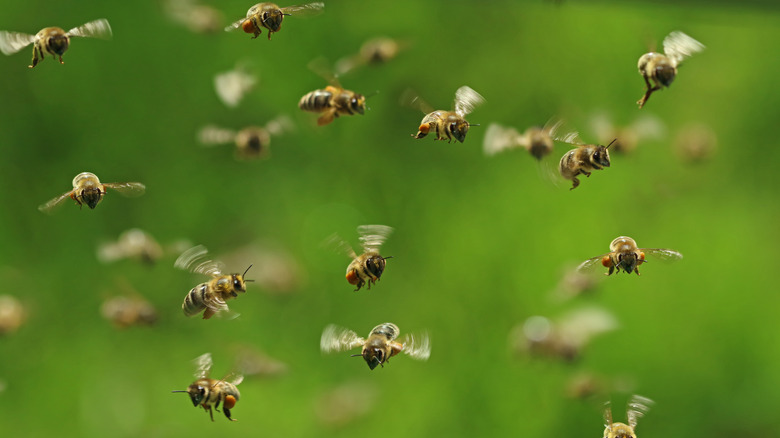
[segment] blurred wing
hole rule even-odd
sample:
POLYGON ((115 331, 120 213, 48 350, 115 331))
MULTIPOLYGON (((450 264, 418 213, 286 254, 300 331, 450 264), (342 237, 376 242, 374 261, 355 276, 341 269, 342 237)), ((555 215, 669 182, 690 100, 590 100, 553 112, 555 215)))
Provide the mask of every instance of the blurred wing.
POLYGON ((318 15, 324 12, 324 6, 325 6, 323 2, 316 2, 307 4, 291 6, 282 8, 281 7, 281 11, 285 14, 289 14, 293 16, 300 17, 308 17, 318 15))
POLYGON ((71 196, 72 190, 57 197, 38 207, 39 210, 45 213, 50 214, 54 212, 58 207, 62 206, 65 200, 71 196))
POLYGON ((638 420, 646 414, 654 403, 651 399, 637 395, 633 395, 629 400, 627 407, 627 416, 629 425, 633 428, 636 427, 638 420))
POLYGON ((680 64, 682 60, 696 53, 703 51, 705 47, 704 45, 682 32, 674 31, 667 36, 663 41, 664 53, 672 62, 675 66, 680 64))
POLYGON ((25 34, 16 32, 0 31, 0 52, 6 55, 10 55, 19 51, 34 42, 34 35, 25 34))
POLYGON ((218 127, 214 125, 208 125, 199 130, 197 138, 200 143, 205 146, 214 146, 233 142, 237 134, 235 131, 218 127))
POLYGON ((97 252, 97 256, 98 260, 102 263, 109 263, 120 259, 125 257, 126 255, 123 245, 115 242, 109 242, 107 243, 103 243, 98 246, 97 252))
POLYGON ((332 324, 327 326, 322 333, 320 344, 321 351, 325 353, 337 352, 349 350, 363 345, 365 340, 349 329, 343 328, 332 324))
POLYGON ((405 335, 404 339, 402 352, 415 359, 424 361, 429 359, 431 350, 430 341, 428 334, 424 332, 423 334, 418 336, 412 335, 405 335))
POLYGON ((663 261, 669 262, 679 260, 683 258, 682 254, 676 251, 668 249, 660 249, 642 248, 638 249, 643 252, 647 255, 650 255, 663 261))
POLYGON ((605 112, 600 112, 592 116, 590 123, 592 130, 599 142, 614 138, 615 128, 611 119, 605 112))
POLYGON ((107 183, 103 185, 106 187, 111 188, 117 191, 121 194, 126 197, 135 197, 143 195, 145 192, 145 185, 141 183, 135 182, 128 182, 124 183, 107 183))
POLYGON ((386 239, 393 231, 392 227, 381 225, 362 225, 357 228, 364 251, 368 252, 371 250, 379 251, 378 250, 386 239))
POLYGON ((282 134, 286 132, 290 132, 294 129, 294 125, 290 117, 286 115, 281 115, 270 121, 265 125, 265 129, 273 136, 277 136, 282 134))
POLYGON ((314 59, 308 63, 307 67, 312 71, 327 81, 332 85, 341 88, 341 85, 337 78, 337 77, 332 68, 325 57, 320 56, 314 59))
POLYGON ((606 310, 598 307, 586 307, 571 312, 564 316, 558 323, 559 331, 563 339, 570 345, 580 348, 586 345, 594 336, 614 330, 618 327, 618 322, 614 315, 606 310))
POLYGON ((417 92, 410 88, 404 91, 401 95, 399 102, 400 105, 405 106, 416 109, 426 114, 434 111, 433 107, 427 102, 420 97, 417 92))
POLYGON ((612 417, 611 405, 611 401, 608 401, 604 403, 604 407, 603 416, 605 424, 605 427, 609 427, 613 422, 612 417))
POLYGON ((505 127, 495 123, 491 123, 488 127, 483 142, 483 150, 486 155, 491 156, 507 149, 525 146, 525 139, 516 129, 509 127, 505 127))
POLYGON ((207 250, 202 244, 189 249, 180 255, 173 265, 177 268, 193 272, 211 276, 219 276, 223 270, 223 267, 221 263, 210 260, 205 260, 205 255, 207 254, 207 250))
POLYGON ((357 67, 362 65, 366 63, 363 57, 359 55, 355 55, 339 59, 335 64, 334 69, 336 74, 340 76, 345 74, 349 72, 357 67))
POLYGON ((584 144, 579 136, 579 132, 575 131, 569 131, 562 120, 559 119, 555 120, 551 120, 546 127, 548 127, 550 136, 553 140, 570 144, 579 145, 584 144))
POLYGON ((224 28, 225 31, 228 32, 241 28, 244 21, 248 20, 247 19, 246 17, 242 17, 224 28))
POLYGON ((357 255, 349 244, 336 234, 333 234, 323 242, 323 246, 327 247, 334 250, 339 253, 343 253, 353 259, 357 257, 357 255))
POLYGON ((595 266, 599 265, 603 257, 608 255, 611 253, 606 253, 595 257, 591 258, 581 263, 576 269, 577 272, 582 272, 587 271, 594 268, 595 266))
POLYGON ((110 40, 112 36, 112 30, 109 22, 105 19, 99 19, 87 23, 81 26, 72 29, 67 32, 68 36, 89 37, 110 40))
POLYGON ((223 378, 223 380, 236 386, 243 382, 244 378, 243 374, 241 374, 231 373, 223 378))
POLYGON ((478 93, 469 87, 467 86, 462 86, 456 91, 454 103, 454 110, 459 116, 464 117, 473 111, 475 107, 485 102, 485 99, 478 93))
POLYGON ((215 91, 222 102, 228 107, 233 108, 237 106, 245 95, 255 86, 257 79, 253 76, 239 69, 217 74, 214 79, 215 91))
POLYGON ((212 358, 210 353, 206 353, 192 360, 195 366, 194 376, 199 379, 207 378, 213 363, 212 358))

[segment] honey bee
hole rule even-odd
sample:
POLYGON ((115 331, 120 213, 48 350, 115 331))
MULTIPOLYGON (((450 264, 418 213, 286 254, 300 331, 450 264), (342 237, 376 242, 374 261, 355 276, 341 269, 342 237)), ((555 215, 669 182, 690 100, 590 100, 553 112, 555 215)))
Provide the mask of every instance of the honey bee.
POLYGON ((46 52, 55 57, 59 57, 59 63, 64 64, 62 56, 68 49, 71 37, 88 37, 104 39, 111 39, 112 31, 108 21, 104 19, 98 19, 72 29, 66 32, 60 27, 48 27, 41 30, 35 35, 16 32, 0 31, 0 50, 6 55, 14 54, 33 43, 33 54, 32 63, 28 68, 33 68, 44 59, 46 52))
POLYGON ((192 288, 183 301, 182 310, 186 316, 191 317, 205 310, 202 319, 208 319, 218 312, 224 312, 228 310, 227 300, 237 297, 239 293, 246 293, 246 283, 254 280, 245 280, 245 275, 252 266, 251 264, 243 274, 222 274, 223 264, 210 260, 203 260, 208 251, 204 246, 198 245, 182 253, 173 265, 177 268, 213 277, 208 282, 202 283, 192 288))
POLYGON ((646 84, 646 91, 644 95, 637 103, 641 109, 652 93, 665 87, 669 87, 677 74, 677 68, 684 59, 696 53, 703 51, 705 46, 682 32, 673 31, 663 40, 664 54, 649 52, 640 57, 638 63, 638 69, 646 84), (654 84, 650 85, 652 80, 654 84))
POLYGON ((664 124, 657 118, 648 114, 644 114, 636 119, 630 124, 623 126, 617 126, 611 121, 609 116, 604 113, 598 113, 591 118, 591 125, 597 138, 602 141, 606 141, 609 139, 616 139, 609 150, 618 153, 630 154, 635 150, 640 141, 651 139, 658 139, 664 134, 664 124))
POLYGON ((137 259, 148 264, 154 264, 163 254, 163 248, 150 234, 140 229, 134 228, 121 233, 117 241, 103 244, 98 247, 97 256, 100 261, 107 263, 126 258, 130 258, 137 259))
POLYGON ((202 34, 214 34, 223 30, 224 24, 224 17, 220 11, 210 6, 200 3, 195 0, 166 0, 164 5, 166 13, 171 20, 186 27, 192 32, 202 34))
POLYGON ((364 114, 366 109, 366 96, 343 88, 335 75, 322 59, 318 57, 308 65, 310 69, 331 83, 324 89, 320 89, 309 92, 299 100, 298 107, 303 111, 323 113, 316 121, 320 127, 328 124, 341 115, 347 115, 364 114))
POLYGON ((680 130, 675 137, 673 146, 677 156, 683 161, 690 164, 703 162, 712 157, 717 148, 717 137, 714 131, 706 124, 688 124, 680 130))
POLYGON ((228 108, 236 108, 240 102, 247 93, 253 89, 257 82, 257 78, 253 75, 249 73, 244 65, 239 64, 232 70, 217 74, 214 79, 215 90, 218 97, 228 108))
POLYGON ((124 196, 129 197, 141 196, 145 191, 145 187, 142 183, 136 182, 112 183, 101 183, 95 174, 88 172, 83 172, 74 177, 72 182, 73 190, 67 192, 38 207, 40 211, 50 214, 56 210, 68 198, 72 199, 81 207, 84 203, 92 210, 100 203, 107 192, 108 187, 113 189, 124 196))
POLYGON ((554 144, 550 134, 551 127, 549 124, 542 128, 538 127, 531 127, 525 130, 522 134, 514 128, 501 126, 495 123, 489 125, 485 135, 483 146, 486 155, 491 156, 508 149, 521 148, 526 149, 536 160, 541 160, 553 151, 554 144))
POLYGON ((281 8, 274 3, 264 2, 253 6, 247 11, 246 16, 234 22, 225 28, 225 32, 240 28, 246 33, 250 33, 254 35, 251 39, 256 39, 262 32, 262 28, 266 28, 268 32, 268 39, 270 40, 273 33, 280 31, 284 16, 290 16, 290 15, 302 17, 316 15, 322 13, 324 8, 324 3, 317 2, 281 8))
POLYGON ((287 131, 292 130, 292 121, 286 116, 280 116, 270 121, 263 127, 251 126, 243 129, 237 132, 232 130, 222 128, 212 125, 208 125, 202 128, 198 135, 199 142, 206 146, 210 146, 230 143, 234 143, 236 147, 236 158, 244 160, 267 158, 269 155, 269 151, 271 136, 278 136, 287 131))
POLYGON ((147 301, 137 294, 130 296, 115 296, 104 301, 101 307, 101 315, 106 319, 110 321, 118 328, 122 329, 136 325, 153 325, 157 322, 158 316, 156 309, 147 301))
POLYGON ((376 65, 383 64, 395 58, 408 44, 388 37, 378 37, 369 40, 364 43, 357 54, 343 58, 336 62, 335 67, 336 74, 342 75, 362 65, 376 65))
POLYGON ((16 298, 10 295, 0 295, 0 335, 8 335, 14 333, 19 329, 26 319, 26 312, 21 302, 16 298))
POLYGON ((463 86, 456 90, 453 107, 455 111, 436 110, 423 100, 407 91, 402 99, 426 114, 419 126, 417 134, 411 135, 416 139, 423 138, 434 130, 436 134, 435 140, 446 140, 450 143, 453 138, 462 143, 470 127, 479 125, 470 123, 464 118, 478 106, 486 101, 482 96, 468 86, 463 86))
POLYGON ((380 256, 379 249, 389 235, 393 231, 392 227, 381 225, 361 225, 357 229, 363 249, 362 255, 357 255, 349 244, 336 235, 331 236, 328 240, 329 244, 335 246, 353 259, 346 269, 346 278, 349 283, 356 286, 356 292, 366 285, 368 289, 379 280, 386 266, 386 259, 393 258, 380 256))
POLYGON ((174 390, 173 393, 188 393, 195 407, 202 406, 209 414, 213 423, 212 404, 217 412, 221 403, 224 415, 231 421, 237 421, 231 417, 231 411, 240 398, 240 393, 236 387, 243 381, 243 376, 239 374, 231 374, 219 380, 209 378, 209 373, 212 366, 212 358, 210 353, 206 353, 193 360, 196 365, 196 371, 194 374, 197 380, 190 385, 186 390, 174 390))
POLYGON ((564 154, 559 163, 558 169, 559 173, 564 179, 571 180, 573 184, 570 190, 577 188, 580 182, 577 176, 583 174, 589 177, 594 170, 601 170, 606 167, 610 167, 610 158, 608 149, 617 139, 613 140, 608 146, 589 144, 585 144, 579 137, 579 133, 575 131, 564 134, 560 133, 562 124, 560 121, 552 125, 550 132, 550 136, 556 141, 578 146, 564 154))
POLYGON ((682 254, 676 251, 669 249, 638 248, 634 239, 626 236, 621 236, 614 239, 610 244, 610 252, 596 257, 591 258, 583 262, 578 266, 577 271, 583 271, 589 269, 600 263, 609 269, 605 275, 611 275, 614 271, 619 273, 622 269, 629 274, 635 272, 639 276, 638 266, 648 261, 645 258, 646 254, 651 255, 665 261, 672 261, 682 259, 682 254))
POLYGON ((322 351, 326 353, 349 350, 355 348, 362 347, 361 354, 352 355, 352 357, 362 356, 372 371, 378 364, 383 367, 390 357, 402 352, 415 359, 426 361, 430 356, 430 341, 427 333, 415 338, 411 335, 406 335, 401 342, 395 341, 399 334, 399 327, 392 323, 383 323, 373 328, 366 339, 360 337, 353 331, 333 325, 328 325, 323 332, 320 345, 322 351))
POLYGON ((621 423, 612 421, 612 415, 610 402, 605 403, 604 417, 605 425, 604 438, 637 438, 634 429, 636 428, 638 420, 645 415, 654 402, 646 397, 636 395, 632 395, 627 405, 627 416, 628 424, 621 423))

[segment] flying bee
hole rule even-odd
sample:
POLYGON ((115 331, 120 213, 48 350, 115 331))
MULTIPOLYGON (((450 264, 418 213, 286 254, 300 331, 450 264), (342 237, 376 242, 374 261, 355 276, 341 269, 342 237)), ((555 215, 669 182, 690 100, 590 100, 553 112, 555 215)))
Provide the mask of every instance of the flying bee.
POLYGON ((589 177, 594 170, 601 170, 606 167, 610 167, 610 158, 608 149, 617 139, 613 140, 608 146, 589 144, 585 144, 579 137, 579 133, 575 131, 564 134, 561 133, 562 122, 559 121, 550 127, 550 136, 556 141, 578 146, 564 154, 559 163, 558 169, 559 173, 564 179, 571 180, 573 184, 570 190, 577 188, 580 182, 577 176, 583 174, 589 177))
POLYGON ((223 30, 224 24, 224 16, 220 11, 210 6, 200 3, 196 0, 165 0, 164 5, 166 15, 173 21, 188 28, 191 32, 202 34, 214 34, 223 30))
POLYGON ((610 275, 614 272, 619 272, 623 270, 629 274, 635 272, 639 275, 638 267, 643 263, 647 263, 646 254, 651 255, 665 261, 672 261, 682 259, 682 254, 676 251, 669 249, 638 248, 634 239, 626 236, 621 236, 614 239, 610 244, 610 252, 587 260, 583 262, 578 266, 577 271, 583 271, 589 269, 600 263, 609 269, 605 275, 610 275))
POLYGON ((349 244, 336 235, 330 236, 327 243, 338 248, 353 259, 346 269, 346 278, 349 283, 356 286, 356 292, 366 285, 368 289, 379 280, 385 268, 387 258, 393 258, 380 256, 379 249, 389 235, 393 231, 392 227, 381 225, 361 225, 357 229, 363 250, 362 255, 357 255, 349 244))
POLYGON ((254 88, 257 82, 256 76, 249 73, 247 67, 240 63, 232 70, 217 74, 214 78, 214 84, 216 93, 218 97, 228 108, 236 108, 246 94, 254 88))
POLYGON ((92 210, 100 203, 107 192, 108 188, 113 189, 124 196, 129 197, 134 197, 142 195, 145 191, 145 187, 142 183, 136 182, 110 183, 101 183, 95 174, 88 172, 83 172, 74 177, 72 182, 73 190, 67 192, 38 207, 40 211, 50 214, 68 198, 72 199, 81 207, 84 203, 92 210))
POLYGON ((104 19, 98 19, 72 29, 66 32, 60 27, 48 27, 41 30, 35 35, 16 32, 0 31, 0 50, 6 55, 14 54, 33 43, 33 54, 32 63, 28 68, 33 68, 44 59, 46 53, 59 58, 59 63, 64 64, 62 56, 68 49, 71 37, 88 37, 104 39, 111 39, 112 31, 108 21, 104 19))
POLYGON ((379 397, 378 391, 376 387, 366 382, 354 381, 341 384, 326 391, 318 397, 314 408, 317 419, 322 425, 335 428, 340 428, 364 416, 373 410, 379 397))
POLYGON ((245 280, 245 275, 252 266, 251 264, 243 274, 222 274, 223 264, 210 260, 203 260, 208 251, 204 246, 198 245, 182 253, 173 265, 177 268, 213 277, 208 282, 202 283, 192 288, 183 301, 182 310, 186 316, 191 317, 205 310, 202 319, 208 319, 218 312, 223 312, 228 310, 227 300, 235 298, 241 293, 246 293, 246 283, 254 280, 245 280))
POLYGON ((115 296, 104 301, 101 307, 101 315, 106 319, 110 321, 118 328, 123 329, 132 326, 153 325, 157 322, 158 316, 156 309, 147 301, 137 294, 133 294, 133 296, 115 296))
POLYGON ((683 161, 690 164, 704 162, 713 156, 717 148, 717 137, 714 131, 708 126, 704 124, 695 123, 689 124, 680 129, 675 137, 673 145, 674 150, 677 156, 683 161))
POLYGON ((673 31, 663 40, 664 54, 653 52, 646 53, 639 58, 638 65, 639 74, 643 77, 646 84, 646 91, 644 95, 637 103, 641 109, 652 93, 665 87, 669 87, 677 74, 677 68, 684 59, 696 53, 703 51, 705 46, 682 32, 673 31))
POLYGON ((148 264, 154 264, 163 254, 163 248, 150 234, 140 229, 135 228, 126 231, 120 234, 116 242, 105 243, 98 246, 97 255, 99 260, 106 263, 125 258, 129 258, 136 259, 148 264))
POLYGON ((486 101, 482 96, 468 86, 463 86, 456 90, 453 107, 454 111, 434 110, 432 106, 408 90, 400 99, 426 114, 421 122, 417 133, 412 135, 416 140, 422 138, 432 132, 436 133, 436 140, 446 140, 450 143, 453 138, 462 143, 470 127, 479 125, 470 123, 464 118, 478 106, 486 101))
POLYGON ((663 124, 658 118, 646 113, 635 119, 631 124, 620 126, 614 124, 608 115, 604 113, 598 113, 593 116, 590 121, 594 133, 599 141, 606 141, 610 139, 616 139, 609 149, 613 152, 627 154, 632 153, 640 142, 651 139, 658 139, 663 135, 665 130, 663 124))
POLYGON ((231 417, 231 411, 241 397, 237 387, 243 380, 243 376, 234 374, 226 376, 220 380, 208 378, 212 363, 211 353, 206 353, 193 360, 196 365, 196 371, 194 374, 197 380, 190 385, 186 390, 174 390, 173 393, 188 393, 195 408, 201 405, 209 414, 213 423, 213 418, 212 405, 217 412, 221 403, 224 415, 231 421, 237 421, 231 417))
POLYGON ((621 423, 612 421, 612 415, 610 402, 605 403, 604 416, 605 425, 604 438, 637 438, 635 431, 639 418, 643 417, 647 412, 654 402, 646 397, 636 395, 632 395, 627 405, 627 416, 628 424, 621 423))
POLYGON ((320 127, 328 124, 341 115, 347 115, 364 114, 366 109, 366 96, 343 88, 338 80, 336 75, 322 58, 318 58, 309 63, 309 68, 330 83, 325 89, 320 89, 309 92, 300 99, 298 105, 301 110, 311 112, 322 113, 317 122, 320 127))
POLYGON ((417 337, 410 335, 406 335, 401 342, 396 341, 399 334, 399 327, 392 323, 383 323, 373 328, 366 339, 361 338, 353 331, 333 325, 328 325, 323 332, 320 345, 322 352, 326 353, 349 350, 355 348, 362 347, 361 354, 352 355, 352 357, 362 356, 372 371, 378 365, 382 366, 392 357, 402 352, 415 359, 426 361, 430 356, 430 341, 427 333, 417 337))
POLYGON ((362 65, 378 65, 383 64, 393 59, 404 49, 408 46, 408 43, 399 41, 388 37, 379 37, 368 40, 364 43, 357 54, 338 60, 335 65, 335 72, 340 75, 345 74, 362 65))
POLYGON ((553 151, 554 144, 550 134, 551 127, 549 124, 542 128, 538 127, 531 127, 525 130, 522 134, 514 128, 509 127, 505 127, 495 123, 491 123, 487 128, 483 144, 483 149, 486 155, 491 156, 503 151, 516 148, 522 148, 528 151, 536 160, 541 160, 553 151))
POLYGON ((269 149, 272 136, 278 136, 284 133, 292 130, 292 123, 288 116, 280 116, 268 122, 264 127, 250 126, 239 131, 235 131, 218 127, 214 125, 208 125, 202 128, 198 135, 199 142, 205 146, 210 146, 230 143, 234 143, 236 147, 236 158, 244 160, 267 158, 270 154, 269 149))
POLYGON ((6 335, 14 333, 20 328, 27 318, 27 313, 21 302, 16 298, 10 295, 0 295, 0 335, 6 335))
POLYGON ((225 32, 240 28, 246 33, 250 33, 254 35, 251 39, 256 39, 262 32, 262 28, 266 28, 268 32, 268 39, 270 40, 273 33, 280 31, 284 16, 288 16, 292 15, 301 17, 317 15, 323 12, 324 6, 324 2, 317 2, 281 8, 274 3, 264 2, 253 6, 247 11, 246 16, 234 22, 225 28, 225 32))

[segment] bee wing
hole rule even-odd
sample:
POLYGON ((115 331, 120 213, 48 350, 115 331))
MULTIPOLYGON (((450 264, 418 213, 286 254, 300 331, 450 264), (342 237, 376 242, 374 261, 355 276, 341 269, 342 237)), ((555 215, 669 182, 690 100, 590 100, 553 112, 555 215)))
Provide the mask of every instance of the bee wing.
POLYGON ((206 353, 192 360, 195 365, 195 369, 194 376, 198 379, 208 378, 209 373, 211 368, 213 364, 212 358, 210 353, 206 353))
POLYGON ((473 111, 475 107, 485 102, 485 98, 468 86, 461 86, 456 92, 454 102, 454 110, 459 116, 464 117, 473 111))
POLYGON ((223 265, 219 262, 204 259, 208 251, 203 245, 198 245, 183 252, 177 259, 174 264, 175 267, 181 269, 196 273, 212 276, 220 276, 223 270, 223 265))
POLYGON ((243 374, 237 373, 231 373, 224 377, 222 380, 232 384, 236 386, 243 382, 244 378, 243 374))
POLYGON ((247 20, 247 17, 243 17, 239 19, 230 24, 224 28, 224 31, 229 32, 242 27, 243 22, 247 20))
POLYGON ((401 95, 399 99, 399 104, 405 106, 416 109, 420 111, 425 114, 427 114, 434 111, 434 109, 429 103, 422 99, 416 91, 408 87, 401 95))
POLYGON ((52 199, 46 203, 39 206, 38 209, 43 212, 47 214, 52 214, 58 207, 62 206, 65 200, 70 197, 73 191, 69 191, 59 196, 52 199))
POLYGON ((334 249, 337 252, 342 253, 354 259, 357 255, 349 244, 336 234, 334 234, 329 237, 323 242, 323 246, 334 249))
POLYGON ((394 228, 384 225, 363 225, 356 228, 360 236, 359 238, 363 246, 364 252, 368 252, 372 250, 378 251, 378 250, 386 239, 392 232, 394 228))
POLYGON ((111 188, 117 191, 121 194, 126 197, 136 197, 141 195, 145 193, 145 185, 141 183, 135 182, 127 182, 123 183, 105 183, 104 186, 108 188, 111 188))
POLYGON ((607 256, 612 253, 607 253, 591 258, 583 262, 577 266, 576 271, 581 272, 587 271, 593 268, 599 264, 604 256, 607 256))
POLYGON ((402 342, 403 346, 402 352, 415 359, 424 361, 429 359, 431 350, 430 339, 426 331, 418 336, 412 335, 405 335, 402 342))
POLYGON ((99 19, 87 23, 81 26, 72 29, 67 32, 68 36, 89 37, 110 40, 112 36, 112 30, 109 22, 105 19, 99 19))
POLYGON ((334 70, 337 75, 343 75, 360 66, 366 63, 363 57, 358 54, 339 59, 335 64, 334 70))
POLYGON ((300 17, 308 17, 318 15, 324 12, 324 6, 325 6, 323 2, 316 2, 305 4, 292 6, 281 8, 281 11, 285 14, 289 14, 293 16, 300 17))
POLYGON ((273 136, 277 136, 283 134, 283 133, 292 131, 294 129, 294 125, 290 117, 286 115, 281 115, 270 121, 265 125, 265 129, 273 136))
POLYGON ((675 66, 680 64, 682 60, 696 53, 703 51, 705 47, 704 45, 682 32, 678 31, 673 31, 663 41, 664 53, 672 62, 675 66))
POLYGON ((605 427, 609 427, 613 422, 612 418, 611 401, 606 401, 604 404, 603 418, 605 423, 605 427))
POLYGON ((320 344, 321 351, 325 353, 337 352, 349 350, 361 346, 365 343, 365 339, 357 335, 355 332, 345 328, 331 324, 326 326, 322 334, 320 344))
POLYGON ((519 147, 527 147, 527 142, 525 136, 521 135, 515 128, 505 127, 495 123, 491 123, 487 128, 483 142, 483 150, 486 155, 491 156, 508 149, 519 147))
POLYGON ((199 142, 204 146, 214 146, 233 142, 238 132, 232 130, 221 128, 215 125, 205 125, 198 133, 197 137, 199 142))
POLYGON ((584 144, 579 135, 579 131, 569 131, 565 125, 564 121, 560 119, 551 119, 546 126, 546 129, 549 129, 549 135, 553 140, 569 144, 580 145, 584 144))
POLYGON ((637 395, 633 395, 629 400, 627 407, 627 416, 629 425, 633 428, 636 427, 638 420, 646 414, 654 403, 651 399, 637 395))
POLYGON ((240 68, 217 74, 214 78, 214 84, 216 93, 219 98, 227 107, 232 108, 236 107, 247 93, 252 90, 257 82, 256 77, 244 71, 240 68))
POLYGON ((598 307, 587 307, 573 311, 562 317, 558 324, 560 334, 567 344, 580 348, 586 345, 594 336, 614 330, 618 327, 618 322, 614 315, 606 310, 598 307))
POLYGON ((6 55, 11 55, 21 50, 27 46, 33 43, 35 38, 34 35, 16 32, 0 31, 0 52, 6 55))
POLYGON ((651 255, 656 258, 660 259, 660 260, 669 262, 679 260, 683 258, 682 254, 676 251, 668 249, 644 248, 639 248, 639 250, 643 252, 647 255, 651 255))
POLYGON ((327 81, 331 84, 339 88, 342 88, 340 83, 337 78, 337 77, 329 63, 325 57, 320 56, 314 59, 308 63, 307 67, 312 71, 327 81))
POLYGON ((604 139, 611 139, 615 131, 615 127, 609 115, 603 112, 600 112, 592 116, 590 123, 593 132, 599 141, 604 141, 604 139))

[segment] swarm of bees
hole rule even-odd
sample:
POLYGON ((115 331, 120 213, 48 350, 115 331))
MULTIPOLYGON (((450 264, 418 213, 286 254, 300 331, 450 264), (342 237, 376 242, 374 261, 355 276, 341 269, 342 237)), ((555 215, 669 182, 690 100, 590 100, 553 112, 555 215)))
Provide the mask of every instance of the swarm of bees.
POLYGON ((434 110, 432 106, 423 100, 412 91, 408 89, 401 98, 402 102, 417 109, 426 114, 422 120, 416 134, 411 134, 414 139, 421 139, 433 131, 436 135, 435 140, 447 140, 450 144, 453 138, 462 143, 470 127, 479 125, 469 123, 464 117, 485 101, 481 95, 468 86, 462 86, 456 90, 452 111, 440 110, 434 110))
POLYGON ((396 340, 400 333, 398 326, 392 323, 383 323, 373 328, 367 338, 359 337, 354 331, 334 325, 328 325, 324 330, 321 337, 320 346, 322 352, 327 353, 345 351, 361 347, 361 353, 352 355, 353 358, 359 356, 364 359, 371 370, 379 366, 383 367, 390 358, 400 353, 404 353, 415 359, 426 361, 430 356, 430 341, 426 332, 420 336, 406 335, 400 342, 396 340))
POLYGON ((637 103, 641 109, 654 91, 658 91, 664 87, 669 87, 677 74, 677 68, 684 59, 696 53, 703 51, 705 47, 699 42, 682 32, 674 31, 663 40, 664 54, 653 52, 646 53, 639 58, 638 65, 639 74, 643 77, 646 84, 646 91, 644 95, 637 103))
POLYGON ((126 197, 133 197, 142 195, 145 191, 145 186, 137 182, 111 183, 101 183, 95 174, 88 172, 83 172, 75 176, 72 183, 73 189, 39 206, 39 210, 45 213, 50 214, 60 207, 67 198, 73 199, 80 208, 85 203, 90 209, 94 209, 103 199, 109 188, 114 190, 126 197))
POLYGON ((638 421, 647 412, 654 402, 646 397, 637 395, 633 395, 629 400, 627 407, 627 416, 628 424, 617 422, 613 422, 612 416, 611 405, 608 401, 605 405, 604 414, 605 428, 603 438, 637 438, 635 431, 638 421))
POLYGON ((645 248, 638 248, 634 239, 626 236, 619 236, 610 243, 610 252, 602 255, 591 258, 581 263, 576 270, 583 271, 593 268, 600 263, 609 270, 605 275, 612 275, 613 273, 618 273, 622 270, 629 274, 633 272, 640 276, 638 268, 642 263, 646 263, 645 255, 650 255, 656 257, 661 260, 672 261, 682 259, 682 254, 676 251, 669 249, 645 248))
POLYGON ((240 397, 240 393, 237 387, 243 380, 243 376, 239 374, 231 374, 219 380, 209 378, 209 374, 213 363, 212 358, 210 353, 206 353, 193 360, 196 366, 196 370, 194 374, 196 380, 185 390, 174 390, 173 393, 187 393, 190 397, 193 404, 196 407, 200 406, 209 413, 212 422, 214 421, 213 416, 212 407, 219 412, 220 403, 222 405, 222 410, 225 416, 231 421, 238 421, 231 416, 231 409, 233 409, 240 397))
POLYGON ((236 158, 240 160, 247 160, 268 158, 270 154, 270 144, 272 136, 276 137, 292 130, 292 121, 286 116, 279 116, 262 127, 256 126, 251 126, 235 131, 213 125, 204 126, 198 134, 198 141, 205 146, 213 146, 233 143, 236 147, 236 158))
POLYGON ((328 245, 335 247, 353 259, 346 269, 346 278, 349 283, 356 286, 355 291, 359 291, 364 285, 369 289, 379 280, 385 268, 387 259, 392 257, 384 257, 379 253, 379 249, 394 228, 383 225, 362 225, 357 228, 363 250, 362 254, 357 255, 350 245, 343 240, 337 235, 333 235, 327 240, 328 245))
POLYGON ((109 22, 105 19, 98 19, 72 29, 66 32, 60 27, 46 27, 34 35, 16 32, 0 31, 0 50, 6 55, 14 54, 33 43, 33 55, 32 62, 29 68, 33 68, 44 59, 46 52, 59 60, 60 64, 64 64, 62 57, 69 47, 71 37, 87 37, 103 39, 109 39, 113 36, 109 22))
POLYGON ((246 33, 254 34, 252 39, 256 39, 262 32, 263 28, 267 29, 268 35, 268 40, 270 40, 273 33, 279 32, 285 16, 310 16, 317 15, 323 12, 324 7, 324 3, 318 2, 280 8, 276 4, 268 2, 263 2, 252 6, 247 12, 245 17, 237 20, 225 28, 225 31, 231 31, 240 28, 246 33))

